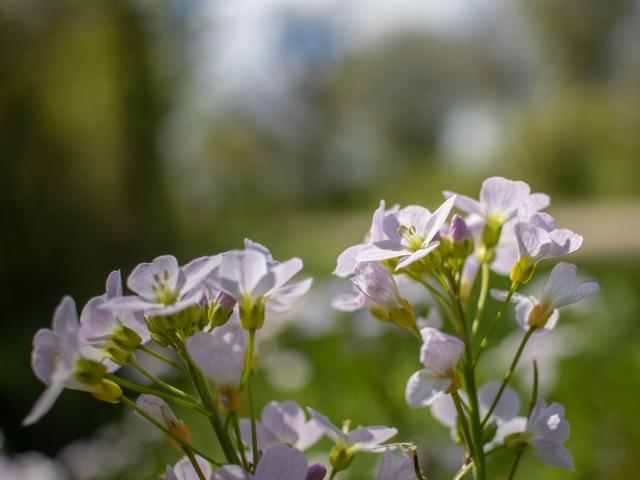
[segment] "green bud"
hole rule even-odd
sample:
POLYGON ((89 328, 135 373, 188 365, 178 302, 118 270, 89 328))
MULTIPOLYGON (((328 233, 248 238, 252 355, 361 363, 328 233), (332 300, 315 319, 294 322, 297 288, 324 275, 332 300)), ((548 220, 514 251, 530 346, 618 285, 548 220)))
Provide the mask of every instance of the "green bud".
POLYGON ((388 319, 395 324, 402 327, 411 327, 416 325, 416 319, 414 310, 411 304, 406 300, 402 298, 401 302, 403 306, 398 308, 393 308, 388 310, 388 319))
POLYGON ((75 378, 80 382, 87 385, 96 385, 100 383, 107 372, 106 366, 98 362, 84 358, 80 358, 76 363, 75 368, 75 378))
POLYGON ((329 455, 331 465, 336 472, 346 470, 350 465, 353 459, 355 452, 353 447, 347 447, 339 440, 332 448, 329 455))
POLYGON ((239 303, 240 322, 242 327, 247 330, 256 330, 261 328, 264 324, 265 314, 264 301, 264 297, 261 297, 255 300, 248 296, 241 299, 239 303))
POLYGON ((532 262, 531 258, 525 257, 521 257, 514 265, 510 274, 510 278, 513 283, 526 284, 532 277, 535 271, 536 264, 532 262))
POLYGON ((485 246, 489 249, 495 247, 498 243, 500 239, 502 227, 502 223, 500 219, 494 218, 489 218, 484 228, 482 236, 482 241, 485 246))
POLYGON ((119 385, 112 381, 107 379, 102 379, 98 385, 91 390, 91 394, 97 399, 106 402, 115 404, 119 403, 123 395, 123 393, 119 385))
POLYGON ((497 425, 495 421, 491 421, 487 423, 483 429, 482 434, 482 439, 483 443, 487 443, 491 441, 494 438, 497 431, 497 425))

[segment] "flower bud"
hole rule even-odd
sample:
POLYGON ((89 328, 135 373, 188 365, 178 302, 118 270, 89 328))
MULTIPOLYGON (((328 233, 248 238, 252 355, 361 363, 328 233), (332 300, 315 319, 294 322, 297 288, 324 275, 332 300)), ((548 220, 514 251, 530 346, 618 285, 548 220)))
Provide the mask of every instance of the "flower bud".
POLYGON ((401 307, 391 308, 388 312, 388 319, 395 324, 402 327, 411 327, 416 325, 416 318, 414 310, 411 304, 405 299, 401 299, 401 307))
MULTIPOLYGON (((164 426, 168 430, 187 444, 191 444, 192 440, 192 436, 190 431, 186 424, 177 418, 172 411, 167 403, 163 400, 153 395, 143 394, 138 397, 136 402, 137 406, 156 421, 164 426)), ((178 450, 182 449, 182 445, 171 436, 167 435, 166 439, 169 444, 178 450)))
POLYGON ((208 319, 211 326, 215 328, 224 325, 228 321, 232 314, 236 303, 235 299, 229 295, 223 292, 219 292, 212 304, 209 306, 208 313, 208 319))
POLYGON ((119 403, 123 395, 123 393, 119 385, 112 381, 107 379, 102 379, 98 385, 91 390, 91 394, 97 399, 104 402, 115 404, 119 403))
POLYGON ((75 378, 80 382, 87 385, 98 385, 104 377, 107 371, 106 367, 102 364, 98 362, 84 358, 80 358, 76 363, 75 368, 75 378))
POLYGON ((256 330, 261 328, 264 324, 265 316, 264 297, 261 297, 254 301, 255 300, 248 296, 241 299, 239 306, 240 320, 241 326, 246 330, 256 330))
POLYGON ((485 444, 490 442, 494 438, 497 431, 497 426, 496 422, 493 420, 486 424, 482 432, 482 439, 485 444))
POLYGON ((352 448, 347 447, 343 443, 338 440, 338 441, 332 448, 329 455, 330 461, 333 468, 336 472, 342 471, 347 469, 350 465, 353 459, 355 453, 352 448))
POLYGON ((318 463, 312 465, 308 468, 305 480, 323 480, 326 475, 327 471, 326 467, 322 464, 318 463))

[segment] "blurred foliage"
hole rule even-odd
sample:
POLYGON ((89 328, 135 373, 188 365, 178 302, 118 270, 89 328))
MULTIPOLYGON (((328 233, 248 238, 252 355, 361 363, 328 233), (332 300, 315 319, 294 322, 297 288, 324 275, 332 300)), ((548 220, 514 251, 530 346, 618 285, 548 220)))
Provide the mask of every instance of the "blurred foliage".
MULTIPOLYGON (((351 53, 306 61, 291 80, 286 103, 246 99, 254 110, 225 101, 206 113, 180 110, 193 85, 190 75, 194 60, 188 11, 200 4, 122 0, 13 0, 0 4, 0 218, 1 222, 0 291, 5 331, 0 343, 0 426, 9 452, 39 450, 52 454, 75 438, 88 436, 103 422, 119 416, 119 411, 70 391, 42 423, 26 430, 18 423, 41 388, 28 367, 30 339, 35 329, 48 325, 53 308, 63 294, 72 293, 80 305, 103 289, 103 279, 115 265, 127 273, 135 263, 172 251, 182 260, 238 245, 244 235, 269 243, 277 257, 302 256, 310 273, 327 276, 340 249, 357 240, 366 227, 366 218, 354 212, 370 211, 382 197, 391 202, 434 204, 443 188, 475 194, 483 177, 496 174, 525 179, 537 190, 552 193, 554 201, 637 197, 640 192, 640 113, 639 1, 527 0, 518 4, 526 37, 522 45, 505 43, 492 27, 461 37, 439 37, 423 32, 399 32, 351 53), (480 102, 495 111, 502 141, 490 158, 472 164, 451 157, 441 143, 451 109, 480 102)), ((582 320, 590 348, 562 363, 561 382, 550 396, 565 403, 574 432, 568 444, 579 463, 575 478, 634 478, 640 437, 634 394, 640 386, 636 319, 640 313, 636 256, 628 262, 589 265, 590 271, 603 285, 601 314, 582 320)), ((448 434, 424 412, 410 412, 402 402, 404 382, 417 363, 409 340, 393 334, 365 342, 351 335, 346 318, 339 333, 316 341, 289 333, 281 342, 308 355, 316 368, 311 386, 293 396, 302 403, 323 408, 335 421, 345 415, 360 423, 392 423, 426 450, 426 465, 441 473, 437 454, 448 434)), ((527 458, 523 478, 569 478, 527 458)), ((281 396, 265 383, 259 401, 281 396)), ((361 476, 371 463, 363 457, 353 465, 361 476)))

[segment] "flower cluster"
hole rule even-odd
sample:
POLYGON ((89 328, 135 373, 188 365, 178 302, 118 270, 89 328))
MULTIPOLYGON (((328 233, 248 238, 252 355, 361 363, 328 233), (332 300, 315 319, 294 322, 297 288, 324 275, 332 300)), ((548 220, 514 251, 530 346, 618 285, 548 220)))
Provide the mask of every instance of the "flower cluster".
MULTIPOLYGON (((258 373, 260 332, 271 317, 285 313, 311 287, 312 279, 292 281, 304 265, 297 257, 279 263, 263 245, 245 239, 244 248, 198 258, 182 265, 170 254, 135 267, 125 282, 131 294, 124 293, 120 271, 108 275, 105 293, 88 301, 79 317, 72 297, 64 297, 54 312, 52 328, 38 331, 33 340, 32 369, 47 388, 23 421, 26 426, 38 421, 53 405, 65 388, 83 391, 104 402, 126 405, 164 434, 167 442, 185 456, 164 472, 168 480, 322 480, 331 468, 330 479, 349 469, 355 456, 365 452, 383 453, 378 480, 425 480, 416 445, 408 443, 386 443, 399 433, 389 426, 354 427, 348 419, 339 427, 313 408, 304 409, 293 401, 269 402, 256 419, 251 380, 258 373), (188 424, 173 413, 171 403, 194 410, 211 426, 224 459, 216 460, 195 445, 188 424), (193 388, 186 392, 150 372, 138 359, 143 354, 188 378, 193 388), (332 442, 326 463, 310 464, 304 453, 324 436, 332 442), (143 386, 118 374, 125 364, 137 370, 151 382, 143 386)), ((599 291, 595 282, 578 283, 576 266, 565 262, 556 263, 536 296, 519 291, 534 277, 541 261, 571 253, 582 245, 582 237, 558 226, 544 210, 550 203, 547 195, 532 192, 526 183, 494 176, 483 183, 478 200, 445 191, 445 200, 434 212, 417 205, 387 208, 383 200, 374 213, 370 229, 362 242, 348 248, 338 257, 335 275, 351 279, 352 292, 336 297, 331 304, 340 311, 368 310, 378 319, 401 328, 418 340, 417 356, 423 368, 408 376, 404 396, 410 409, 430 408, 434 417, 450 429, 452 438, 466 452, 456 479, 472 471, 475 479, 491 478, 485 458, 498 452, 513 456, 512 477, 522 455, 529 451, 549 465, 573 469, 573 459, 564 445, 570 430, 559 403, 548 404, 538 393, 536 366, 528 414, 519 417, 521 400, 508 385, 531 335, 553 330, 559 318, 559 310, 599 291), (510 302, 515 304, 515 319, 525 332, 503 379, 477 386, 477 366, 510 302), (398 287, 398 280, 424 288, 448 323, 426 326, 416 318, 415 308, 398 287), (509 290, 490 289, 491 272, 509 279, 509 290), (490 296, 500 302, 496 315, 485 319, 484 306, 490 296)))

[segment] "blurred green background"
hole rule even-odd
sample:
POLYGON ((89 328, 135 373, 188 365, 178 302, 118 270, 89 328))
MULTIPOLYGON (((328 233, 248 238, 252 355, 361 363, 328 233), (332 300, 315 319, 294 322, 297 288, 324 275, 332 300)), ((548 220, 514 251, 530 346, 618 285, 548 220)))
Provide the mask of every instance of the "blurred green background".
MULTIPOLYGON (((259 403, 292 398, 321 410, 337 422, 347 417, 360 424, 385 423, 399 427, 401 440, 414 440, 420 447, 431 478, 449 478, 460 459, 445 430, 425 411, 409 411, 402 398, 405 381, 418 366, 414 340, 367 319, 335 314, 328 306, 332 294, 347 286, 329 278, 337 255, 347 246, 359 241, 380 198, 392 203, 419 203, 434 209, 444 188, 476 196, 483 178, 495 174, 526 180, 535 190, 552 194, 551 214, 586 237, 583 250, 571 260, 603 285, 600 298, 562 316, 560 328, 534 349, 543 366, 543 394, 566 405, 573 432, 567 445, 577 460, 574 474, 546 468, 531 456, 522 463, 521 478, 629 479, 638 472, 640 365, 640 5, 637 0, 439 0, 435 1, 207 0, 1 0, 0 7, 0 297, 3 333, 0 337, 0 429, 5 439, 0 461, 42 465, 38 475, 18 478, 129 479, 149 478, 178 457, 130 417, 123 419, 123 408, 103 405, 80 393, 66 392, 50 414, 36 426, 24 430, 19 423, 41 390, 29 367, 30 342, 35 329, 49 325, 53 309, 63 294, 72 294, 79 305, 102 291, 107 272, 120 267, 126 275, 136 263, 170 251, 183 260, 240 246, 245 235, 269 245, 277 258, 300 256, 316 282, 303 311, 282 324, 282 336, 264 342, 265 369, 260 379, 259 403), (52 464, 30 451, 58 458, 52 464)), ((483 381, 500 376, 513 344, 511 320, 502 324, 504 340, 482 371, 483 381)), ((352 478, 369 478, 376 459, 364 455, 354 462, 352 478)), ((196 428, 196 439, 211 445, 204 428, 196 428)), ((514 383, 527 399, 527 376, 514 383)))

